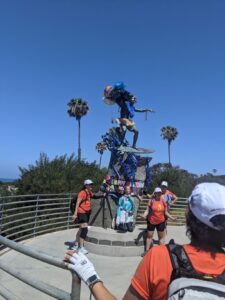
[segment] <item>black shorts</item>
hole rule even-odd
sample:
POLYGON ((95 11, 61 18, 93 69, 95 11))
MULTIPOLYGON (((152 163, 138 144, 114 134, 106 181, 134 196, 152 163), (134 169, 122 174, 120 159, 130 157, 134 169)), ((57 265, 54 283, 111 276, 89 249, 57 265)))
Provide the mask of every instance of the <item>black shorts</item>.
POLYGON ((77 216, 77 220, 78 224, 87 223, 89 222, 91 211, 89 211, 85 213, 78 213, 77 216))
POLYGON ((156 228, 158 232, 163 232, 165 230, 166 226, 165 220, 164 222, 156 225, 150 224, 152 223, 147 222, 147 230, 150 231, 154 231, 155 229, 156 228))

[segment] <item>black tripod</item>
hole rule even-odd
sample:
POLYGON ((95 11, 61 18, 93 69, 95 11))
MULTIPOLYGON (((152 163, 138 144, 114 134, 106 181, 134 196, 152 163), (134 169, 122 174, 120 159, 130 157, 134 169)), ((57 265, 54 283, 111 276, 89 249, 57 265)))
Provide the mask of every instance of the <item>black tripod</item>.
POLYGON ((90 225, 94 225, 93 224, 97 218, 99 214, 101 211, 102 209, 102 228, 108 228, 105 225, 105 209, 108 207, 111 219, 112 220, 113 220, 113 216, 111 208, 110 202, 108 198, 108 195, 105 196, 101 199, 100 206, 98 210, 94 216, 90 223, 90 225))

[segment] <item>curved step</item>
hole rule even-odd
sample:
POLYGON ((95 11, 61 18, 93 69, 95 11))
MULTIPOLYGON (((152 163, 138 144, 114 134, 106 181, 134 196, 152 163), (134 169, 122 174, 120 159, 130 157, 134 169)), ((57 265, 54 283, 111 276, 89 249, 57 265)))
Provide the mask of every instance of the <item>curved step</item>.
POLYGON ((88 236, 85 243, 85 247, 92 253, 105 256, 122 257, 128 257, 139 256, 144 252, 143 231, 145 230, 145 226, 136 226, 133 232, 122 233, 112 229, 106 229, 98 227, 90 227, 88 232, 88 236), (138 245, 135 240, 139 238, 138 245))

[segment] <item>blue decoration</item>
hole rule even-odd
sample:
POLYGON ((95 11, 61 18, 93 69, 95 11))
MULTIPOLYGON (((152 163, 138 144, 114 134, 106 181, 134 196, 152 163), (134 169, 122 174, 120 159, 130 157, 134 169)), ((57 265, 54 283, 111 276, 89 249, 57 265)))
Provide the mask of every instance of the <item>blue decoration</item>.
POLYGON ((115 83, 114 88, 114 89, 118 90, 121 89, 119 90, 124 90, 125 89, 125 85, 123 81, 119 81, 115 83))

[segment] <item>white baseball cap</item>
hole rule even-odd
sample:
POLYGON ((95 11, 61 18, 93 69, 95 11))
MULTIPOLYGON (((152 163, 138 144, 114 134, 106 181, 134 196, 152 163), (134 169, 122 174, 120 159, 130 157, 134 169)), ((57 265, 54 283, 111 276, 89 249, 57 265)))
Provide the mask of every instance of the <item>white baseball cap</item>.
POLYGON ((161 188, 157 187, 154 189, 154 193, 162 193, 162 192, 161 188))
POLYGON ((162 181, 161 183, 161 187, 162 186, 168 187, 168 182, 166 181, 162 181))
POLYGON ((93 181, 89 179, 87 179, 84 181, 84 185, 89 185, 93 184, 93 181))
POLYGON ((208 226, 214 229, 219 230, 225 229, 225 223, 224 221, 219 224, 212 221, 212 218, 216 216, 225 216, 225 186, 221 185, 217 183, 201 183, 196 186, 192 192, 192 193, 188 199, 190 209, 197 219, 208 226))

